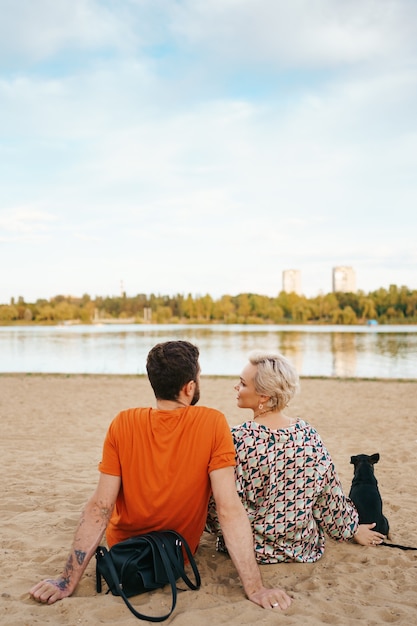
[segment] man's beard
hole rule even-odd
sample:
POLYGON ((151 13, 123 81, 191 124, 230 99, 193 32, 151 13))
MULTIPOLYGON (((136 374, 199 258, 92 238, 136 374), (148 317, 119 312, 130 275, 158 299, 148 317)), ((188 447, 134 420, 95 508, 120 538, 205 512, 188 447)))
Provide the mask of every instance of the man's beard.
POLYGON ((190 404, 193 406, 199 401, 200 397, 200 391, 199 384, 197 381, 196 384, 194 394, 192 400, 190 404))

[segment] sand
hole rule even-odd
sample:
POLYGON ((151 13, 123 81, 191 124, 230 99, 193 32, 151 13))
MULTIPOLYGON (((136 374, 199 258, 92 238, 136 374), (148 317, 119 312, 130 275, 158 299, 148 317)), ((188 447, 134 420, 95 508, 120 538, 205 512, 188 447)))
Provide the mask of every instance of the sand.
MULTIPOLYGON (((130 614, 120 598, 95 592, 95 563, 93 559, 73 596, 50 606, 37 604, 28 596, 28 589, 40 579, 57 575, 65 563, 80 510, 96 484, 102 442, 109 422, 120 409, 132 406, 153 404, 153 397, 146 378, 133 376, 0 375, 0 403, 2 484, 1 513, 2 524, 0 624, 11 626, 54 625, 108 625, 129 626, 140 622, 130 614)), ((213 537, 204 534, 196 558, 202 577, 201 590, 180 592, 175 613, 167 623, 182 626, 309 624, 350 625, 415 624, 417 620, 417 552, 407 552, 382 546, 373 548, 327 540, 325 556, 317 564, 285 564, 262 566, 263 578, 268 585, 284 587, 295 600, 286 612, 266 611, 246 600, 234 567, 226 556, 215 552, 213 537)), ((302 379, 300 393, 291 404, 289 414, 301 416, 318 428, 334 460, 345 490, 349 490, 352 475, 351 454, 380 452, 381 458, 376 471, 393 542, 417 546, 417 381, 302 379)), ((251 413, 235 407, 234 378, 203 377, 201 402, 223 410, 231 424, 242 422, 251 413)), ((165 611, 169 601, 168 591, 160 591, 133 599, 139 610, 165 611)))

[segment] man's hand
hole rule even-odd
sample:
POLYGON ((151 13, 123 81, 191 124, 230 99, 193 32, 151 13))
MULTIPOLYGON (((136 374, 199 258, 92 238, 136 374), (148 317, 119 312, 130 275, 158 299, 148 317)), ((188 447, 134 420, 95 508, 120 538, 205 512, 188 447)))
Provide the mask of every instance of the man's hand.
POLYGON ((262 589, 248 596, 249 600, 262 607, 268 609, 278 609, 285 610, 291 605, 292 599, 285 591, 278 588, 270 589, 263 587, 262 589))
POLYGON ((97 547, 107 526, 121 485, 121 477, 112 475, 100 474, 99 483, 93 495, 87 503, 80 517, 74 537, 72 548, 62 573, 57 579, 47 579, 40 582, 30 589, 29 593, 36 601, 47 604, 51 604, 72 594, 97 547))
POLYGON ((233 466, 211 471, 210 477, 219 520, 228 552, 236 568, 248 599, 261 607, 271 609, 287 609, 293 600, 280 588, 268 589, 263 584, 260 570, 255 557, 252 531, 248 517, 237 493, 235 483, 233 466))
POLYGON ((35 600, 41 603, 52 604, 59 600, 69 596, 72 592, 68 586, 68 581, 62 577, 61 578, 54 580, 47 579, 40 582, 30 589, 29 593, 35 600))

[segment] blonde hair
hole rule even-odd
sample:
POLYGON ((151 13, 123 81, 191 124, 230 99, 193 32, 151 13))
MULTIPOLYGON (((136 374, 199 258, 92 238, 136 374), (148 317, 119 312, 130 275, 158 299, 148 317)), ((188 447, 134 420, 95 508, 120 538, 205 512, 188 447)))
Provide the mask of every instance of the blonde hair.
POLYGON ((299 375, 295 368, 285 357, 278 353, 266 352, 258 350, 250 353, 248 358, 251 364, 257 367, 257 371, 254 380, 255 389, 258 394, 271 396, 266 405, 270 408, 280 410, 284 409, 299 390, 299 375))

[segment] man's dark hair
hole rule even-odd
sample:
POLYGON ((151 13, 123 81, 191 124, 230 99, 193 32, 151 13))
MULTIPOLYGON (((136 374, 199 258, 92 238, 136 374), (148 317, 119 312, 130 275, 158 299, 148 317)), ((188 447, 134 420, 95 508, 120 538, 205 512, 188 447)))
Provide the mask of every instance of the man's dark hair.
POLYGON ((146 366, 149 380, 154 392, 156 398, 163 400, 177 400, 180 390, 189 382, 193 380, 197 381, 199 370, 198 357, 199 359, 199 349, 194 345, 185 341, 168 341, 154 346, 148 354, 146 366))

